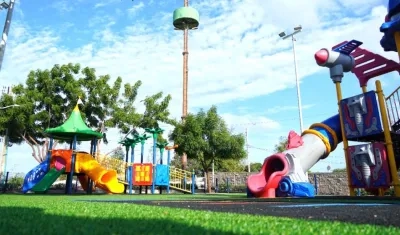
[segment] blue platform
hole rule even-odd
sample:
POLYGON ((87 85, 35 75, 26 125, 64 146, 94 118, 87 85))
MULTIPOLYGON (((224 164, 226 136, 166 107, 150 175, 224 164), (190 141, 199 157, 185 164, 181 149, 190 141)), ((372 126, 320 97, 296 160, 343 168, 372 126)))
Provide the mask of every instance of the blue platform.
POLYGON ((347 98, 340 101, 340 107, 342 112, 346 138, 351 139, 379 134, 383 132, 379 109, 376 96, 375 91, 371 91, 369 92, 347 98))
POLYGON ((315 197, 315 188, 311 183, 307 182, 292 182, 289 177, 286 176, 280 181, 279 186, 276 192, 276 196, 279 197, 315 197))
POLYGON ((155 185, 158 186, 168 186, 169 184, 169 167, 168 165, 164 165, 158 164, 155 168, 156 173, 155 176, 155 185))

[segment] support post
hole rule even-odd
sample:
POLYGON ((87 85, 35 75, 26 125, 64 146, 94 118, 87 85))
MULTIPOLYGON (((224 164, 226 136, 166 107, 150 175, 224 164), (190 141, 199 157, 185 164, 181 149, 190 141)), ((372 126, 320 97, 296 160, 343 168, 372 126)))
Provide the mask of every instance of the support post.
POLYGON ((74 173, 75 168, 76 154, 76 147, 77 137, 78 136, 74 135, 73 140, 71 143, 72 150, 71 165, 69 174, 67 178, 66 190, 66 194, 72 194, 73 184, 72 184, 74 173))
POLYGON ((195 194, 195 173, 193 168, 192 173, 192 179, 191 190, 192 194, 195 194))
MULTIPOLYGON (((97 151, 97 145, 98 141, 97 138, 95 138, 93 139, 92 150, 92 155, 95 159, 95 155, 97 151)), ((92 194, 93 192, 93 183, 94 183, 93 181, 89 179, 88 184, 88 194, 92 194)))
POLYGON ((392 180, 392 184, 394 187, 395 195, 396 197, 400 197, 400 188, 399 179, 397 173, 396 165, 393 147, 393 144, 390 131, 390 127, 388 121, 387 108, 386 110, 385 99, 383 93, 381 82, 378 80, 375 82, 376 86, 376 92, 378 97, 379 107, 382 118, 382 123, 384 131, 385 141, 388 156, 389 164, 390 171, 392 180))
POLYGON ((133 167, 132 165, 134 161, 134 155, 135 147, 135 143, 131 145, 131 161, 130 161, 128 169, 129 173, 129 180, 128 178, 129 186, 129 194, 132 194, 133 182, 132 177, 133 179, 133 167))
POLYGON ((8 184, 9 172, 6 172, 5 177, 5 179, 3 187, 3 193, 6 193, 8 186, 8 184))
MULTIPOLYGON (((141 156, 140 163, 143 164, 144 156, 144 146, 145 142, 144 138, 141 142, 141 156)), ((142 186, 140 186, 139 190, 139 194, 142 194, 142 186)), ((146 186, 146 190, 147 192, 147 188, 146 186)))
MULTIPOLYGON (((170 176, 170 161, 171 149, 168 149, 167 157, 168 173, 169 178, 170 176)), ((167 192, 169 195, 170 191, 170 184, 168 184, 167 187, 167 192)))
POLYGON ((157 134, 154 133, 153 136, 153 178, 152 182, 151 193, 154 194, 155 190, 155 185, 156 171, 155 173, 156 169, 156 154, 157 148, 156 150, 157 146, 156 147, 157 143, 157 134))
POLYGON ((348 154, 348 142, 345 131, 343 117, 343 113, 340 106, 340 103, 342 99, 342 95, 341 84, 339 81, 335 81, 336 90, 337 96, 338 105, 340 121, 341 126, 342 138, 344 153, 346 160, 346 167, 347 177, 349 192, 350 196, 355 196, 355 192, 353 187, 351 185, 351 170, 350 165, 351 167, 350 160, 348 154))

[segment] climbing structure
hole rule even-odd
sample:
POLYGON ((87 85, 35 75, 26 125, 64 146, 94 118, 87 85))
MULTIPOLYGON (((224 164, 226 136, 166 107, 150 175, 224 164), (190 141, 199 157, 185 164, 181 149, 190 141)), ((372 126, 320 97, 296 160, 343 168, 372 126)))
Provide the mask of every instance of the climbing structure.
MULTIPOLYGON (((399 193, 397 171, 400 161, 400 135, 398 132, 400 128, 400 113, 398 87, 390 96, 384 98, 380 82, 376 81, 377 91, 367 91, 367 84, 369 80, 384 74, 396 71, 400 72, 400 65, 396 62, 362 48, 358 47, 349 54, 354 60, 354 65, 351 72, 355 74, 364 93, 340 100, 340 109, 342 113, 344 130, 344 140, 349 141, 368 142, 345 148, 346 154, 350 190, 352 193, 354 188, 364 188, 371 192, 382 195, 384 190, 394 185, 397 197, 399 193)), ((341 53, 340 46, 350 43, 346 41, 333 47, 332 50, 341 53)))

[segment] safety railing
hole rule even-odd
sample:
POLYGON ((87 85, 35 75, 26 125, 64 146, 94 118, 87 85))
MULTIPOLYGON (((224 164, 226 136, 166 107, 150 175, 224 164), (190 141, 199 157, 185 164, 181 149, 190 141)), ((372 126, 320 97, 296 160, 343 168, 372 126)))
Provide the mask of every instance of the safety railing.
POLYGON ((125 170, 127 166, 126 162, 118 159, 103 155, 98 155, 96 159, 99 163, 100 165, 109 170, 115 170, 117 173, 117 178, 120 180, 124 181, 125 179, 125 170))
POLYGON ((400 86, 388 96, 386 98, 386 104, 390 126, 395 130, 393 131, 398 131, 400 128, 400 86))
POLYGON ((191 184, 196 182, 192 182, 192 172, 183 170, 175 167, 170 167, 170 188, 180 191, 186 192, 189 193, 193 193, 192 190, 191 184))

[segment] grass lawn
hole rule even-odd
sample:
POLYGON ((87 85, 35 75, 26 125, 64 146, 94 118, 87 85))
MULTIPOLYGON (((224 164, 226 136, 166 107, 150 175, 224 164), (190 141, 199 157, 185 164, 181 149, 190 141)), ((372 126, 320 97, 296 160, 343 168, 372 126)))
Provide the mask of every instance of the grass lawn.
POLYGON ((21 195, 0 195, 0 234, 41 234, 97 234, 187 234, 191 235, 198 234, 318 234, 400 234, 400 229, 375 226, 371 225, 357 225, 330 221, 324 222, 276 217, 197 211, 186 209, 177 209, 122 203, 96 203, 84 202, 79 200, 120 199, 141 199, 158 200, 167 198, 172 200, 207 199, 233 199, 244 198, 242 194, 228 196, 224 195, 213 196, 169 195, 118 196, 114 195, 95 196, 21 195))

